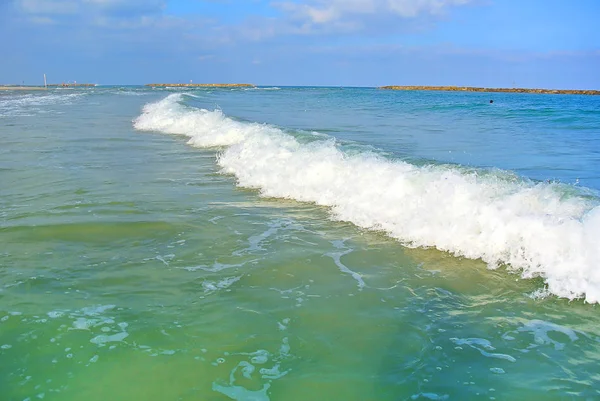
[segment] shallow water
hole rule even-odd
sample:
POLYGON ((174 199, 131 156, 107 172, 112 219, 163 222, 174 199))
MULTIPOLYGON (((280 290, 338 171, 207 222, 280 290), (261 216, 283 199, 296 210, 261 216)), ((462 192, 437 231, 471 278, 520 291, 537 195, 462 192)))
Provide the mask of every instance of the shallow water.
POLYGON ((278 90, 201 90, 181 92, 127 87, 26 94, 0 94, 0 391, 1 399, 114 400, 234 400, 563 399, 600 397, 600 325, 594 296, 599 291, 597 210, 599 183, 600 100, 592 97, 495 94, 492 106, 486 94, 395 92, 346 88, 282 88, 278 90))

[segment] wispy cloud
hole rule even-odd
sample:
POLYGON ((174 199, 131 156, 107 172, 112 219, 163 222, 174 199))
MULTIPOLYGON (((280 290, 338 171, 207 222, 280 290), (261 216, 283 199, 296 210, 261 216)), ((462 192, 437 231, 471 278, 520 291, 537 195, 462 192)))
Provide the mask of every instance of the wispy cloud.
POLYGON ((363 35, 376 36, 396 33, 417 32, 432 28, 437 20, 447 16, 450 9, 471 4, 479 4, 482 0, 298 0, 296 1, 275 1, 270 4, 273 10, 278 10, 278 18, 257 18, 246 20, 230 32, 237 30, 241 39, 258 41, 280 36, 316 36, 363 35))
POLYGON ((43 21, 43 18, 51 18, 54 20, 76 16, 85 21, 93 21, 99 18, 121 19, 136 18, 152 15, 158 15, 166 8, 166 0, 15 0, 16 8, 20 13, 29 18, 33 22, 43 21))
POLYGON ((473 0, 310 0, 303 2, 295 2, 287 1, 273 4, 294 18, 307 21, 314 24, 323 24, 341 21, 345 19, 354 19, 368 15, 391 15, 403 18, 413 18, 424 14, 439 15, 451 7, 465 5, 473 0))
POLYGON ((79 11, 80 2, 68 0, 17 0, 17 4, 21 11, 27 14, 38 15, 54 15, 73 14, 79 11))
MULTIPOLYGON (((266 3, 274 13, 270 16, 250 15, 235 23, 220 22, 212 16, 212 21, 198 15, 176 16, 167 14, 169 0, 12 0, 19 16, 32 23, 42 25, 60 24, 75 27, 96 27, 113 31, 117 29, 131 30, 152 27, 181 31, 192 25, 198 26, 200 20, 204 29, 203 36, 220 43, 258 42, 278 37, 327 35, 364 34, 375 35, 396 32, 416 31, 430 24, 431 16, 443 15, 450 8, 464 5, 478 0, 289 0, 266 3)), ((196 0, 196 4, 209 3, 228 3, 220 0, 196 0)), ((235 9, 235 2, 230 6, 235 9)))

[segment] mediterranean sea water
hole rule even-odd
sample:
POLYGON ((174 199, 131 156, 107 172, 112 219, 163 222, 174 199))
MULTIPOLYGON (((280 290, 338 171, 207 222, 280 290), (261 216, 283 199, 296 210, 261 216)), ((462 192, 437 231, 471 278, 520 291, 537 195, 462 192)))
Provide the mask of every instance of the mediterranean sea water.
POLYGON ((0 400, 255 400, 600 400, 600 96, 392 91, 363 88, 310 88, 158 89, 114 86, 29 92, 0 91, 0 400))

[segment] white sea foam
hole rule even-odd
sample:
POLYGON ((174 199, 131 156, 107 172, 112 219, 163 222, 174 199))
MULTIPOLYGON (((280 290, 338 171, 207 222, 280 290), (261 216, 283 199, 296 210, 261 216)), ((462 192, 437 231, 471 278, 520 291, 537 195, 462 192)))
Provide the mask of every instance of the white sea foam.
MULTIPOLYGON (((568 338, 572 342, 576 342, 579 338, 576 331, 567 327, 558 325, 554 323, 541 320, 532 320, 523 323, 523 326, 518 328, 517 332, 529 332, 533 335, 535 344, 532 344, 530 348, 534 348, 541 345, 552 344, 556 350, 561 350, 565 348, 565 343, 562 343, 550 337, 549 332, 562 333, 564 338, 568 338)), ((582 332, 578 334, 584 335, 582 332)))
POLYGON ((488 340, 480 338, 450 338, 450 340, 458 346, 466 345, 480 352, 484 356, 489 358, 493 358, 502 359, 512 362, 516 362, 515 358, 511 356, 506 354, 488 352, 490 351, 494 351, 495 349, 488 340))
POLYGON ((217 282, 206 280, 201 284, 204 289, 205 293, 212 293, 222 289, 226 289, 236 282, 240 280, 242 276, 237 276, 233 277, 229 277, 217 282))
POLYGON ((591 303, 600 302, 600 209, 598 201, 568 193, 562 185, 554 183, 535 183, 517 179, 504 172, 469 171, 451 166, 417 166, 400 161, 392 161, 371 153, 344 154, 334 139, 318 139, 305 145, 276 127, 262 124, 239 122, 227 117, 219 110, 212 111, 190 108, 182 104, 182 94, 173 94, 158 102, 146 105, 142 114, 133 122, 136 129, 188 136, 190 145, 201 147, 224 147, 217 160, 224 172, 234 174, 240 186, 260 189, 263 196, 296 199, 330 207, 335 218, 352 222, 360 227, 384 231, 408 246, 433 247, 464 257, 483 260, 492 268, 505 264, 528 278, 542 276, 553 294, 571 299, 581 297, 591 303))
POLYGON ((120 91, 116 92, 118 95, 125 96, 146 96, 150 95, 150 93, 146 92, 131 90, 118 90, 120 91))
POLYGON ((326 255, 332 258, 334 262, 339 268, 343 273, 348 274, 357 281, 359 290, 362 290, 366 285, 361 275, 354 271, 349 268, 344 264, 341 261, 342 256, 349 254, 353 251, 351 248, 346 248, 343 241, 332 241, 332 245, 340 251, 327 253, 326 255))
POLYGON ((55 91, 32 94, 19 94, 0 97, 0 117, 17 116, 30 116, 44 111, 47 106, 58 105, 66 105, 71 104, 85 95, 84 93, 57 93, 55 91))
POLYGON ((268 91, 277 90, 281 90, 281 88, 277 87, 253 87, 251 88, 245 88, 244 90, 248 91, 251 90, 264 90, 268 91))

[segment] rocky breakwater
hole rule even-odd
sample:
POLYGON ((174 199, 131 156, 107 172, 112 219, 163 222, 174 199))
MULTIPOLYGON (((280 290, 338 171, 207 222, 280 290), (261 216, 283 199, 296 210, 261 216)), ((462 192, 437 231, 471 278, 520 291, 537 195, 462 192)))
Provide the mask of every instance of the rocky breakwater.
POLYGON ((382 86, 377 89, 396 90, 418 90, 441 91, 488 92, 524 93, 543 94, 566 94, 589 95, 600 95, 600 90, 567 90, 545 89, 515 88, 494 88, 472 87, 446 86, 382 86))
POLYGON ((187 84, 178 83, 180 84, 164 83, 153 83, 151 84, 147 84, 144 86, 153 87, 186 87, 184 88, 191 87, 214 87, 218 88, 222 87, 224 88, 239 87, 256 87, 252 84, 241 84, 237 83, 231 84, 220 84, 216 83, 208 84, 195 84, 191 83, 187 84))

